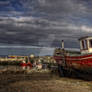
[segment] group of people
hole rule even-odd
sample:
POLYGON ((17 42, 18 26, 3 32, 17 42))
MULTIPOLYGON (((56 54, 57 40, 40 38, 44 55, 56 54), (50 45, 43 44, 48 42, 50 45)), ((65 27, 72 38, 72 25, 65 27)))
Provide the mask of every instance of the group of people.
POLYGON ((39 70, 42 69, 42 62, 41 64, 40 60, 35 61, 34 59, 25 59, 25 61, 24 59, 20 65, 23 67, 24 70, 26 67, 32 69, 30 68, 35 68, 39 70))
POLYGON ((39 61, 34 61, 33 66, 34 68, 39 70, 42 69, 42 63, 39 61))
POLYGON ((24 69, 29 68, 27 69, 32 69, 33 68, 38 70, 45 69, 47 68, 46 64, 41 64, 43 63, 39 60, 34 61, 32 60, 31 62, 31 60, 27 62, 25 60, 23 61, 22 61, 21 65, 23 68, 24 69))

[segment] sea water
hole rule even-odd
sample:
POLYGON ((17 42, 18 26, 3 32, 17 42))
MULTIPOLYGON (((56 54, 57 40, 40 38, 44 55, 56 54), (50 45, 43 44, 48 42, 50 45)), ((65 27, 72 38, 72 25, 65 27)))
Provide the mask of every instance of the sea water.
POLYGON ((43 48, 45 49, 41 48, 0 48, 0 56, 4 56, 13 55, 22 55, 25 56, 23 55, 28 56, 30 55, 33 54, 36 56, 43 55, 41 56, 46 55, 53 55, 53 49, 43 48))

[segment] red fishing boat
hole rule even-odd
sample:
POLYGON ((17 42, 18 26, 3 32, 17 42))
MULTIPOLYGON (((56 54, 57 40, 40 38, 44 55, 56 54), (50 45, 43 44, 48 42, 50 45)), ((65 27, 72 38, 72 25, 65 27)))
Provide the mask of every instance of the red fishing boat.
POLYGON ((79 39, 80 45, 80 51, 78 51, 66 50, 64 47, 64 41, 62 41, 62 48, 59 48, 55 49, 54 56, 54 57, 58 64, 58 67, 59 73, 61 76, 65 74, 72 74, 70 73, 74 71, 75 72, 76 72, 92 74, 92 37, 83 37, 79 39))

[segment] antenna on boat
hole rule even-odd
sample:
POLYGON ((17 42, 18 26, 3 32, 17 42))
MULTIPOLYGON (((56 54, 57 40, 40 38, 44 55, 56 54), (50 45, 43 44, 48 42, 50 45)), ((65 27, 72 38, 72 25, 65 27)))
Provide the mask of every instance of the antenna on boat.
POLYGON ((62 49, 64 49, 64 40, 62 40, 62 49))

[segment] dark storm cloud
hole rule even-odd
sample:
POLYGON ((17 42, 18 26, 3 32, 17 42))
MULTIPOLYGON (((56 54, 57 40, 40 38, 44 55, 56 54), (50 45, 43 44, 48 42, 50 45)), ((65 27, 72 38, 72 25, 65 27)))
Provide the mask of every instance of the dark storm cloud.
MULTIPOLYGON (((7 3, 6 1, 5 4, 10 4, 5 7, 8 7, 9 11, 3 10, 4 11, 0 11, 0 43, 13 44, 29 45, 48 46, 60 46, 62 38, 63 40, 64 38, 66 46, 69 47, 78 47, 79 44, 78 43, 77 39, 82 36, 92 35, 91 21, 91 17, 92 13, 91 14, 92 9, 91 4, 90 6, 91 1, 81 0, 16 0, 16 5, 14 5, 14 0, 7 0, 7 3), (7 12, 7 17, 6 15, 7 12), (11 8, 12 6, 12 10, 11 8), (21 7, 21 11, 20 9, 21 7)), ((4 2, 0 2, 0 4, 4 5, 4 3, 4 2)))

